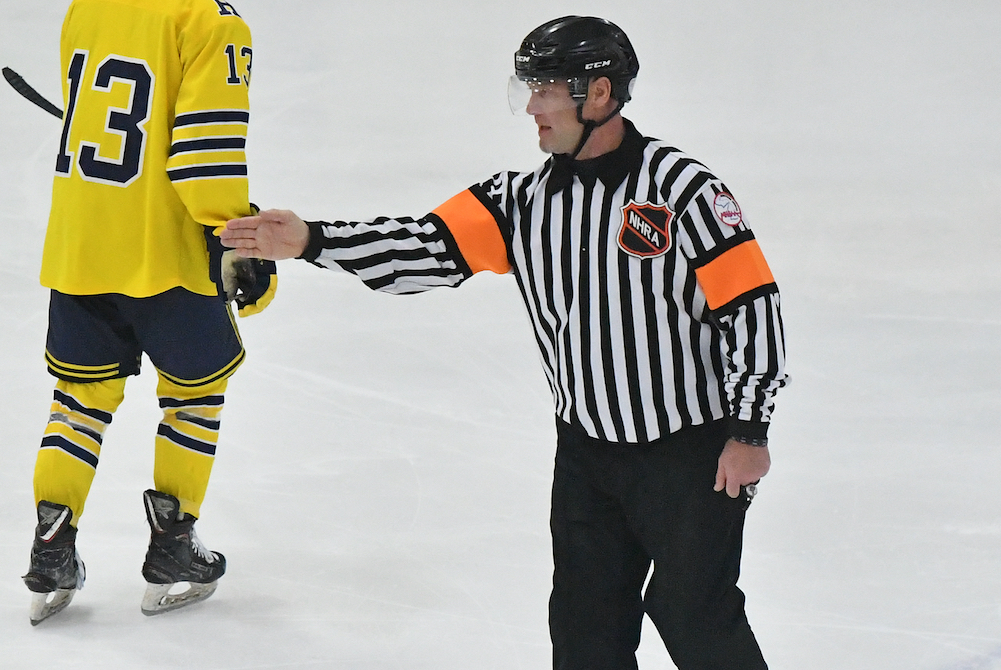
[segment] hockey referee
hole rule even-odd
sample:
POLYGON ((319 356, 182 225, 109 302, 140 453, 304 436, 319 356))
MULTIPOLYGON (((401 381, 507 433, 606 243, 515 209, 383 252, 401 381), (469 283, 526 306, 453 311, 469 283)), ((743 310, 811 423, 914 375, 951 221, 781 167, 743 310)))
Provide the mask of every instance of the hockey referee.
POLYGON ((640 66, 624 31, 600 18, 567 16, 533 29, 517 50, 508 92, 512 108, 535 117, 541 149, 552 156, 533 173, 501 172, 467 189, 420 219, 383 217, 364 222, 305 222, 290 211, 274 210, 228 222, 222 241, 245 256, 278 259, 299 257, 319 266, 354 273, 371 289, 402 294, 459 284, 481 270, 514 275, 529 313, 555 403, 558 442, 552 496, 551 525, 555 569, 549 610, 555 669, 635 669, 643 613, 648 613, 680 670, 746 670, 767 668, 744 612, 744 596, 737 586, 744 519, 756 484, 770 466, 767 436, 775 391, 786 383, 778 287, 731 190, 703 165, 664 142, 643 136, 621 114, 640 66))

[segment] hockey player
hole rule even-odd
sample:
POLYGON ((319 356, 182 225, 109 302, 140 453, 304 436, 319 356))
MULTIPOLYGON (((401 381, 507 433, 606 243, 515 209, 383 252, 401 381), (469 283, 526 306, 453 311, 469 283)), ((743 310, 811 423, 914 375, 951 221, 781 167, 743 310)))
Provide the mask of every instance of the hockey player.
POLYGON ((64 608, 84 583, 85 569, 76 547, 77 528, 97 467, 104 433, 124 396, 126 377, 139 373, 142 353, 147 355, 159 377, 157 396, 164 415, 155 437, 154 486, 142 495, 152 535, 142 573, 148 584, 141 610, 152 615, 208 598, 227 567, 224 556, 201 545, 193 528, 204 498, 214 458, 227 381, 246 355, 227 301, 236 299, 241 316, 256 313, 269 303, 277 286, 273 263, 239 258, 221 247, 217 234, 228 219, 250 213, 245 153, 252 51, 250 31, 231 3, 214 0, 72 0, 60 35, 65 109, 40 279, 51 290, 46 355, 49 372, 59 379, 33 476, 38 523, 25 582, 33 595, 30 618, 34 625, 64 608))
POLYGON ((299 257, 323 267, 353 272, 373 290, 409 294, 439 286, 456 286, 481 270, 515 275, 532 323, 555 403, 558 442, 552 496, 551 524, 555 569, 549 610, 555 669, 565 670, 634 669, 643 613, 649 614, 680 670, 758 670, 767 667, 744 613, 744 596, 737 586, 744 518, 756 483, 770 467, 767 435, 776 390, 786 382, 778 289, 742 211, 725 185, 703 165, 669 145, 642 135, 620 115, 639 68, 631 43, 618 27, 599 18, 570 16, 548 22, 530 33, 517 52, 509 92, 513 107, 526 111, 536 120, 540 147, 553 156, 532 173, 502 172, 467 189, 422 218, 379 218, 365 222, 304 222, 292 212, 275 210, 229 222, 222 241, 247 256, 277 259, 299 257))

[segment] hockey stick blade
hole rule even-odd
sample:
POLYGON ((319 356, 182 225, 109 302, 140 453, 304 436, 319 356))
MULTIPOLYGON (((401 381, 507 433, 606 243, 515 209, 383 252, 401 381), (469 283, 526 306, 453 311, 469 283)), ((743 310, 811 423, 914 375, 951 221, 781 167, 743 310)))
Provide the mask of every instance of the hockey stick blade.
POLYGON ((62 119, 64 114, 60 109, 45 98, 27 83, 18 73, 7 67, 3 67, 2 72, 3 76, 14 89, 18 93, 26 99, 56 117, 62 119))

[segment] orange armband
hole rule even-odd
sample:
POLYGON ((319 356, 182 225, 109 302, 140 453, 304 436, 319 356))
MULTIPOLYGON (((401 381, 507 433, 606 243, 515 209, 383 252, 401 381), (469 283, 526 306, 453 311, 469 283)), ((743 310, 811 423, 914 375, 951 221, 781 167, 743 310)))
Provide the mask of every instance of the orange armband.
POLYGON ((508 258, 506 245, 494 217, 484 204, 470 191, 466 190, 442 204, 432 212, 442 220, 458 246, 461 254, 473 273, 487 270, 500 274, 508 273, 511 268, 508 258))
POLYGON ((750 239, 725 252, 705 265, 695 270, 698 281, 704 292, 710 309, 716 310, 744 294, 763 286, 774 283, 774 278, 755 239, 750 239))

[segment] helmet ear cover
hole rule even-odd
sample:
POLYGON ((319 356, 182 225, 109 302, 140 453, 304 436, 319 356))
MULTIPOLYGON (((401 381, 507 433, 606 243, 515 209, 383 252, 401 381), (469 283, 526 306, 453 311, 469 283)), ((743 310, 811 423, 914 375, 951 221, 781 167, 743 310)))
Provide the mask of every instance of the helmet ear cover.
POLYGON ((590 77, 572 77, 568 79, 568 87, 570 95, 578 104, 578 106, 582 105, 587 98, 589 90, 589 86, 591 79, 590 77))

